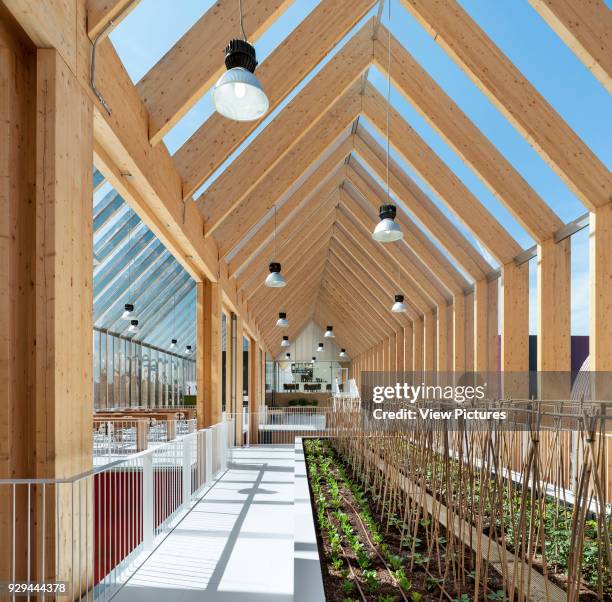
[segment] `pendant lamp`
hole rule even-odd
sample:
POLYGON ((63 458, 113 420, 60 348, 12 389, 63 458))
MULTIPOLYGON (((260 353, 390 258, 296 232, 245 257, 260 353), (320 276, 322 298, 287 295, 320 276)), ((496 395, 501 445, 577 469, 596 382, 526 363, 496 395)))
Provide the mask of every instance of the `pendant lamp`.
POLYGON ((281 347, 288 347, 290 346, 289 337, 284 335, 281 343, 281 347))
POLYGON ((225 117, 238 121, 251 121, 259 119, 268 111, 269 101, 258 79, 254 74, 257 64, 255 47, 248 42, 243 23, 242 0, 239 0, 240 20, 242 39, 231 39, 225 50, 225 65, 227 70, 217 81, 213 89, 212 98, 216 111, 225 117))
POLYGON ((326 331, 324 335, 325 338, 335 338, 335 336, 333 330, 333 326, 329 325, 326 327, 326 331))
POLYGON ((401 294, 396 294, 394 297, 394 303, 391 309, 392 312, 397 313, 404 313, 408 310, 404 302, 404 296, 401 294))
POLYGON ((344 348, 342 348, 339 354, 339 357, 343 358, 347 357, 347 356, 346 352, 344 348))
MULTIPOLYGON (((265 286, 272 288, 278 288, 286 286, 286 282, 281 273, 281 263, 274 261, 269 264, 269 273, 265 280, 265 286)), ((274 240, 273 244, 275 257, 277 252, 276 243, 276 206, 274 206, 274 240)))
POLYGON ((320 342, 318 345, 317 352, 323 352, 324 350, 324 344, 320 342))
POLYGON ((281 311, 278 315, 279 317, 276 323, 276 326, 285 328, 289 326, 286 313, 282 312, 281 311))
POLYGON ((138 325, 139 323, 137 319, 133 319, 130 321, 130 325, 128 328, 128 332, 134 334, 139 332, 139 327, 138 325))

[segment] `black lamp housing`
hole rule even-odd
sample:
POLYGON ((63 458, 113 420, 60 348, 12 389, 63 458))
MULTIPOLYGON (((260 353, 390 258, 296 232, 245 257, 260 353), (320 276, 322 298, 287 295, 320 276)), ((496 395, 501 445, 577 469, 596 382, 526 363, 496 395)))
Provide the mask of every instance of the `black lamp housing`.
POLYGON ((394 301, 398 303, 403 303, 404 301, 404 295, 402 294, 396 294, 394 297, 394 301))
POLYGON ((269 265, 269 269, 270 273, 280 273, 281 271, 281 264, 277 262, 271 262, 269 265))
POLYGON ((286 319, 287 315, 285 312, 279 312, 278 317, 279 315, 279 319, 286 319))
POLYGON ((258 63, 256 59, 256 52, 254 46, 245 40, 239 39, 232 39, 226 47, 225 50, 225 65, 228 70, 237 67, 243 68, 253 73, 258 63))
POLYGON ((389 219, 394 220, 396 216, 396 206, 392 204, 386 204, 388 205, 383 205, 379 207, 379 216, 380 220, 389 219))
POLYGON ((134 310, 134 305, 132 304, 126 303, 124 306, 124 310, 127 312, 133 312, 134 310))

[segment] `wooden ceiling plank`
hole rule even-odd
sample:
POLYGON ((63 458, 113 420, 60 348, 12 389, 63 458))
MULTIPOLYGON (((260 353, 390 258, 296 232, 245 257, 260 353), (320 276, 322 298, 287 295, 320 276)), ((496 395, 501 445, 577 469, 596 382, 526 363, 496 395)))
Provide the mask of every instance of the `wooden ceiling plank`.
POLYGON ((356 117, 361 107, 360 86, 354 85, 330 107, 326 114, 289 152, 282 163, 275 166, 243 200, 215 233, 219 246, 221 255, 224 256, 268 212, 275 203, 291 186, 326 150, 339 140, 343 140, 345 132, 356 117))
MULTIPOLYGON (((224 50, 230 39, 241 37, 238 2, 215 2, 211 8, 187 31, 143 77, 136 86, 150 116, 149 135, 151 144, 157 145, 164 136, 214 83, 225 69, 224 62, 224 50)), ((244 21, 251 43, 255 42, 290 4, 293 0, 250 0, 244 7, 244 21)))
MULTIPOLYGON (((391 35, 391 77, 398 89, 423 117, 476 174, 489 189, 536 241, 547 240, 563 225, 562 221, 502 154, 410 54, 396 38, 391 35)), ((374 44, 374 60, 378 67, 386 74, 388 57, 388 29, 381 27, 379 36, 374 44)), ((405 140, 407 150, 411 145, 405 140)))
POLYGON ((204 217, 206 236, 210 236, 240 203, 275 166, 285 167, 284 157, 327 113, 330 106, 359 80, 363 72, 370 64, 372 46, 370 36, 371 29, 366 24, 281 111, 224 170, 221 174, 198 199, 198 205, 204 217))
POLYGON ((602 84, 608 92, 612 94, 612 12, 603 0, 578 1, 574 0, 529 0, 529 3, 602 84))
POLYGON ((456 0, 401 0, 403 4, 505 117, 522 135, 576 195, 590 211, 609 203, 612 196, 612 175, 598 158, 475 22, 456 0))
MULTIPOLYGON (((270 55, 258 66, 256 74, 269 100, 269 114, 273 111, 302 80, 334 47, 354 26, 374 3, 373 0, 357 0, 350 2, 343 0, 322 0, 270 55), (288 59, 292 65, 288 69, 288 59)), ((178 169, 182 176, 184 184, 184 195, 189 196, 219 168, 222 164, 255 129, 262 121, 244 122, 231 121, 214 112, 178 150, 174 156, 178 169)))
MULTIPOLYGON (((401 116, 393 107, 390 111, 390 125, 391 143, 404 159, 439 196, 455 215, 502 264, 510 261, 523 250, 498 221, 401 116)), ((444 225, 446 231, 455 230, 455 246, 465 251, 466 260, 485 273, 491 270, 491 266, 426 195, 403 171, 394 160, 393 169, 394 181, 401 180, 404 190, 410 193, 404 202, 413 210, 430 218, 433 224, 444 225)), ((368 83, 364 93, 364 113, 371 123, 385 136, 386 126, 387 100, 368 83)), ((368 140, 367 146, 378 159, 377 165, 386 166, 386 152, 364 128, 360 128, 360 140, 368 140)))
POLYGON ((333 322, 334 329, 336 332, 336 344, 342 348, 345 348, 350 355, 355 353, 359 349, 366 349, 370 344, 370 339, 365 336, 362 328, 357 327, 354 322, 347 318, 345 312, 340 308, 330 307, 326 300, 319 297, 316 303, 313 318, 315 322, 321 329, 325 328, 326 323, 333 322))
MULTIPOLYGON (((403 212, 398 212, 396 218, 404 233, 403 240, 429 268, 449 289, 453 294, 468 287, 469 283, 456 268, 421 230, 421 227, 414 222, 403 212)), ((350 183, 355 184, 355 188, 361 196, 377 212, 379 207, 386 202, 386 194, 372 178, 364 179, 367 172, 361 165, 361 170, 358 175, 356 170, 358 163, 355 158, 351 155, 347 177, 350 183)), ((345 189, 350 189, 345 183, 345 189)))

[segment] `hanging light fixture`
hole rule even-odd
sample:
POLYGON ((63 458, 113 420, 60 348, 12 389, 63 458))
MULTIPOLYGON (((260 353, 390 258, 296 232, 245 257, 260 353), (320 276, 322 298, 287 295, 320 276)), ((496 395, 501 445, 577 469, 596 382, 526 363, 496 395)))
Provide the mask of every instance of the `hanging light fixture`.
POLYGON ((172 339, 171 342, 170 349, 173 350, 177 348, 177 339, 172 339))
POLYGON ((317 352, 323 352, 324 350, 324 344, 320 342, 318 345, 317 352))
POLYGON ((191 345, 187 345, 185 349, 185 353, 186 355, 190 355, 192 351, 192 347, 191 345))
POLYGON ((379 215, 380 221, 376 226, 372 234, 372 238, 377 241, 383 243, 395 242, 403 237, 403 234, 399 225, 394 220, 396 216, 396 207, 392 204, 381 205, 379 209, 379 215))
POLYGON ((282 312, 281 311, 278 315, 279 317, 276 323, 276 326, 285 328, 289 326, 286 313, 282 312))
MULTIPOLYGON (((274 261, 269 264, 269 273, 265 280, 265 286, 272 288, 278 288, 286 286, 286 282, 281 273, 281 263, 274 261)), ((274 237, 273 241, 274 255, 276 256, 277 252, 276 241, 276 206, 274 206, 274 237)))
POLYGON ((333 331, 333 327, 332 325, 328 325, 326 328, 326 331, 324 335, 325 338, 335 338, 334 332, 333 331))
POLYGON ((347 357, 346 350, 343 348, 342 348, 339 354, 339 357, 343 358, 347 357))
POLYGON ((316 358, 314 355, 312 358, 312 363, 314 364, 316 362, 316 358))
POLYGON ((281 343, 281 347, 288 347, 290 346, 289 337, 284 335, 281 343))
POLYGON ((134 334, 139 332, 139 323, 137 319, 133 319, 130 321, 130 325, 128 328, 128 332, 134 334))
POLYGON ((231 39, 225 50, 225 64, 227 71, 217 80, 212 93, 212 99, 216 110, 223 116, 236 121, 250 121, 259 119, 268 111, 269 101, 260 83, 254 73, 257 64, 255 48, 248 42, 243 23, 242 0, 239 0, 240 24, 243 39, 231 39))
MULTIPOLYGON (((403 236, 400 226, 394 221, 396 216, 396 206, 391 202, 389 178, 390 152, 390 131, 389 127, 390 113, 391 71, 391 36, 389 32, 388 39, 388 58, 387 81, 386 131, 386 139, 387 144, 386 153, 386 189, 387 203, 379 208, 379 215, 380 221, 376 226, 372 234, 372 238, 377 241, 383 243, 388 243, 400 240, 403 236)), ((391 23, 391 15, 390 0, 388 0, 388 11, 389 23, 391 23)))
POLYGON ((407 307, 404 302, 404 295, 400 294, 396 294, 394 297, 394 303, 391 309, 392 312, 397 313, 404 313, 407 311, 407 307))
POLYGON ((291 358, 291 354, 290 353, 286 353, 285 358, 286 356, 287 361, 288 360, 291 358))
MULTIPOLYGON (((121 317, 121 319, 129 321, 137 320, 137 316, 136 316, 133 303, 126 303, 124 306, 124 311, 121 317)), ((131 258, 128 264, 128 298, 132 299, 132 268, 133 258, 131 258)), ((128 253, 132 253, 132 239, 131 235, 132 225, 132 210, 130 209, 128 224, 128 253)))

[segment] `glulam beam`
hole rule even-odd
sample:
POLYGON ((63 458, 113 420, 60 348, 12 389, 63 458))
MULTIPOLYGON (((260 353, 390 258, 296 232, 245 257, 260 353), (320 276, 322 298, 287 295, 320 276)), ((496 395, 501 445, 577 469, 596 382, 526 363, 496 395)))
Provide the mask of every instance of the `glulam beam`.
MULTIPOLYGON (((254 187, 233 210, 231 215, 216 229, 214 236, 218 242, 221 257, 223 256, 241 240, 247 233, 271 208, 282 195, 286 193, 300 176, 319 160, 322 155, 336 144, 342 144, 349 127, 357 115, 360 107, 359 82, 355 82, 342 96, 337 99, 317 122, 291 149, 284 157, 283 161, 270 168, 254 187)), ((277 141, 270 143, 276 145, 277 141)))
POLYGON ((612 196, 612 175, 605 166, 510 60, 503 53, 460 5, 456 0, 400 0, 406 9, 418 20, 434 39, 463 70, 466 74, 576 195, 589 210, 606 205, 612 196))
MULTIPOLYGON (((143 77, 136 86, 149 114, 149 137, 151 144, 156 145, 163 137, 197 101, 224 71, 223 52, 230 39, 240 37, 240 15, 238 2, 216 2, 164 55, 143 77)), ((253 44, 290 4, 292 0, 255 0, 244 5, 244 22, 248 30, 249 39, 253 44)))
POLYGON ((529 3, 601 83, 609 93, 612 93, 612 12, 604 0, 529 0, 529 3))
POLYGON ((197 201, 205 221, 205 236, 211 235, 242 201, 275 166, 286 167, 285 156, 327 113, 330 106, 359 80, 363 72, 369 65, 371 54, 370 28, 365 24, 314 77, 223 171, 197 201))
POLYGON ((99 42, 105 37, 138 5, 140 0, 87 0, 86 4, 87 8, 87 32, 91 40, 99 42))
MULTIPOLYGON (((561 220, 503 155, 420 65, 395 37, 391 35, 391 78, 396 87, 415 108, 463 160, 535 240, 545 240, 553 236, 555 231, 562 226, 561 220)), ((389 31, 382 25, 374 44, 374 62, 383 72, 387 73, 389 31)), ((408 150, 411 146, 409 140, 403 140, 408 150)), ((508 261, 511 249, 505 252, 508 261)), ((455 211, 462 214, 461 208, 457 207, 455 211)), ((488 246, 496 241, 490 238, 488 246)), ((469 196, 464 202, 472 203, 469 196)), ((513 243, 506 240, 506 246, 513 243)))
MULTIPOLYGON (((270 102, 269 115, 303 79, 320 62, 363 16, 374 2, 370 0, 356 0, 348 3, 343 0, 322 0, 257 68, 256 74, 270 102), (291 57, 291 69, 286 61, 291 57)), ((174 156, 176 164, 184 183, 183 194, 187 197, 191 196, 201 184, 205 182, 255 129, 263 120, 251 122, 237 122, 228 120, 214 112, 177 151, 174 156)), ((217 57, 220 64, 222 57, 220 53, 217 57)))
MULTIPOLYGON (((500 223, 400 115, 394 108, 390 109, 390 142, 402 157, 442 200, 453 213, 500 262, 507 262, 522 250, 500 223)), ((455 248, 456 259, 476 279, 480 272, 487 273, 491 268, 481 255, 427 196, 394 162, 393 167, 393 179, 390 186, 439 241, 449 237, 446 232, 455 232, 453 242, 448 245, 455 248)), ((386 100, 369 84, 364 93, 364 114, 384 136, 386 123, 386 100)), ((356 141, 356 149, 379 175, 386 160, 385 151, 362 127, 356 141), (366 144, 360 145, 361 139, 366 144)))

